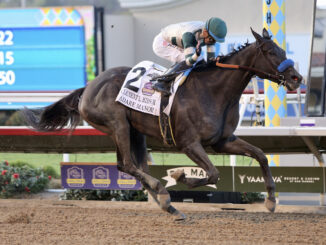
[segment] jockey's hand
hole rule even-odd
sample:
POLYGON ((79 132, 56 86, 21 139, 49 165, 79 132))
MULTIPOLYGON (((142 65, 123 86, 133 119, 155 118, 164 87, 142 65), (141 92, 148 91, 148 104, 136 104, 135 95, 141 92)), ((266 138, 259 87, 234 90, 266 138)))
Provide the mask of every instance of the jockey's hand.
POLYGON ((215 57, 212 57, 208 59, 207 62, 208 63, 212 63, 219 62, 219 57, 213 58, 215 57))
POLYGON ((201 52, 201 42, 198 42, 196 46, 196 55, 199 56, 200 56, 201 52))

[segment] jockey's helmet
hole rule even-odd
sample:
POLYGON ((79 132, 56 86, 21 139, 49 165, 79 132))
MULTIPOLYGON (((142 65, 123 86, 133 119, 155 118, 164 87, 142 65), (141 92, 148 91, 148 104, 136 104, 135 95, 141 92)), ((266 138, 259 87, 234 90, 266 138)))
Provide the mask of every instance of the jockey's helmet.
POLYGON ((206 21, 205 27, 210 35, 214 38, 216 42, 220 42, 221 43, 225 41, 225 37, 227 33, 227 30, 226 23, 222 20, 218 18, 214 17, 213 17, 206 21))

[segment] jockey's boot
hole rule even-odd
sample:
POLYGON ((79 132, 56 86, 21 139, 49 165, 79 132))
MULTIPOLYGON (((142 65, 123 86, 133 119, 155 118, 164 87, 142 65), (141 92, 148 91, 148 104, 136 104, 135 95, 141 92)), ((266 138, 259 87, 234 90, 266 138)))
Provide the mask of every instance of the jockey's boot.
POLYGON ((171 94, 170 91, 171 84, 178 75, 183 71, 190 68, 191 67, 187 66, 185 61, 181 61, 183 62, 177 63, 175 64, 171 67, 162 75, 158 77, 153 79, 158 81, 151 87, 155 90, 164 94, 165 95, 169 96, 171 94))

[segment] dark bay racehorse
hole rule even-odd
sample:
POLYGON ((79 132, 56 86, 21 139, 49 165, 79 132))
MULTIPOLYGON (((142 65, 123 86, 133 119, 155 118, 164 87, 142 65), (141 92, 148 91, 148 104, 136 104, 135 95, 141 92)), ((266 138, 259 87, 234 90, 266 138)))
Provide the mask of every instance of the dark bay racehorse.
MULTIPOLYGON (((243 91, 254 75, 284 85, 290 90, 298 88, 302 79, 301 75, 290 65, 280 72, 278 67, 287 60, 285 52, 270 39, 268 33, 264 28, 262 36, 252 31, 257 42, 245 45, 228 55, 220 57, 219 62, 226 64, 235 64, 247 69, 232 69, 218 68, 215 64, 193 70, 184 84, 178 89, 171 112, 171 122, 177 148, 184 153, 200 167, 206 171, 208 177, 200 179, 187 178, 182 171, 173 173, 174 178, 192 188, 209 184, 216 184, 220 175, 209 159, 204 149, 205 146, 210 146, 218 153, 223 153, 249 156, 257 160, 260 164, 268 195, 265 202, 266 207, 273 212, 275 208, 275 186, 267 160, 262 150, 238 138, 234 134, 239 118, 239 100, 243 91)), ((149 175, 147 164, 146 135, 162 139, 157 117, 130 109, 115 101, 118 93, 128 72, 132 69, 128 67, 116 67, 102 73, 84 88, 78 89, 50 106, 35 111, 26 109, 23 112, 30 125, 38 131, 52 131, 62 129, 69 122, 72 129, 76 127, 81 117, 95 128, 110 135, 116 144, 117 150, 118 168, 138 179, 149 192, 163 210, 175 215, 177 219, 185 219, 184 214, 175 209, 170 203, 170 198, 169 194, 160 181, 149 175)))

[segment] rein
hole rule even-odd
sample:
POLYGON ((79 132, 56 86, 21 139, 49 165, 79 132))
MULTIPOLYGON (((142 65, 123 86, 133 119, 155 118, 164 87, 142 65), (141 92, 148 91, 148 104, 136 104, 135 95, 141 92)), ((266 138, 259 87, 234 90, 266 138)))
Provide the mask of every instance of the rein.
POLYGON ((272 74, 259 70, 258 69, 246 66, 238 65, 227 64, 221 63, 217 61, 216 62, 216 66, 222 68, 232 69, 237 70, 241 70, 250 71, 258 74, 262 74, 271 79, 275 79, 281 81, 285 80, 284 79, 284 75, 280 74, 275 74, 277 75, 272 74))

